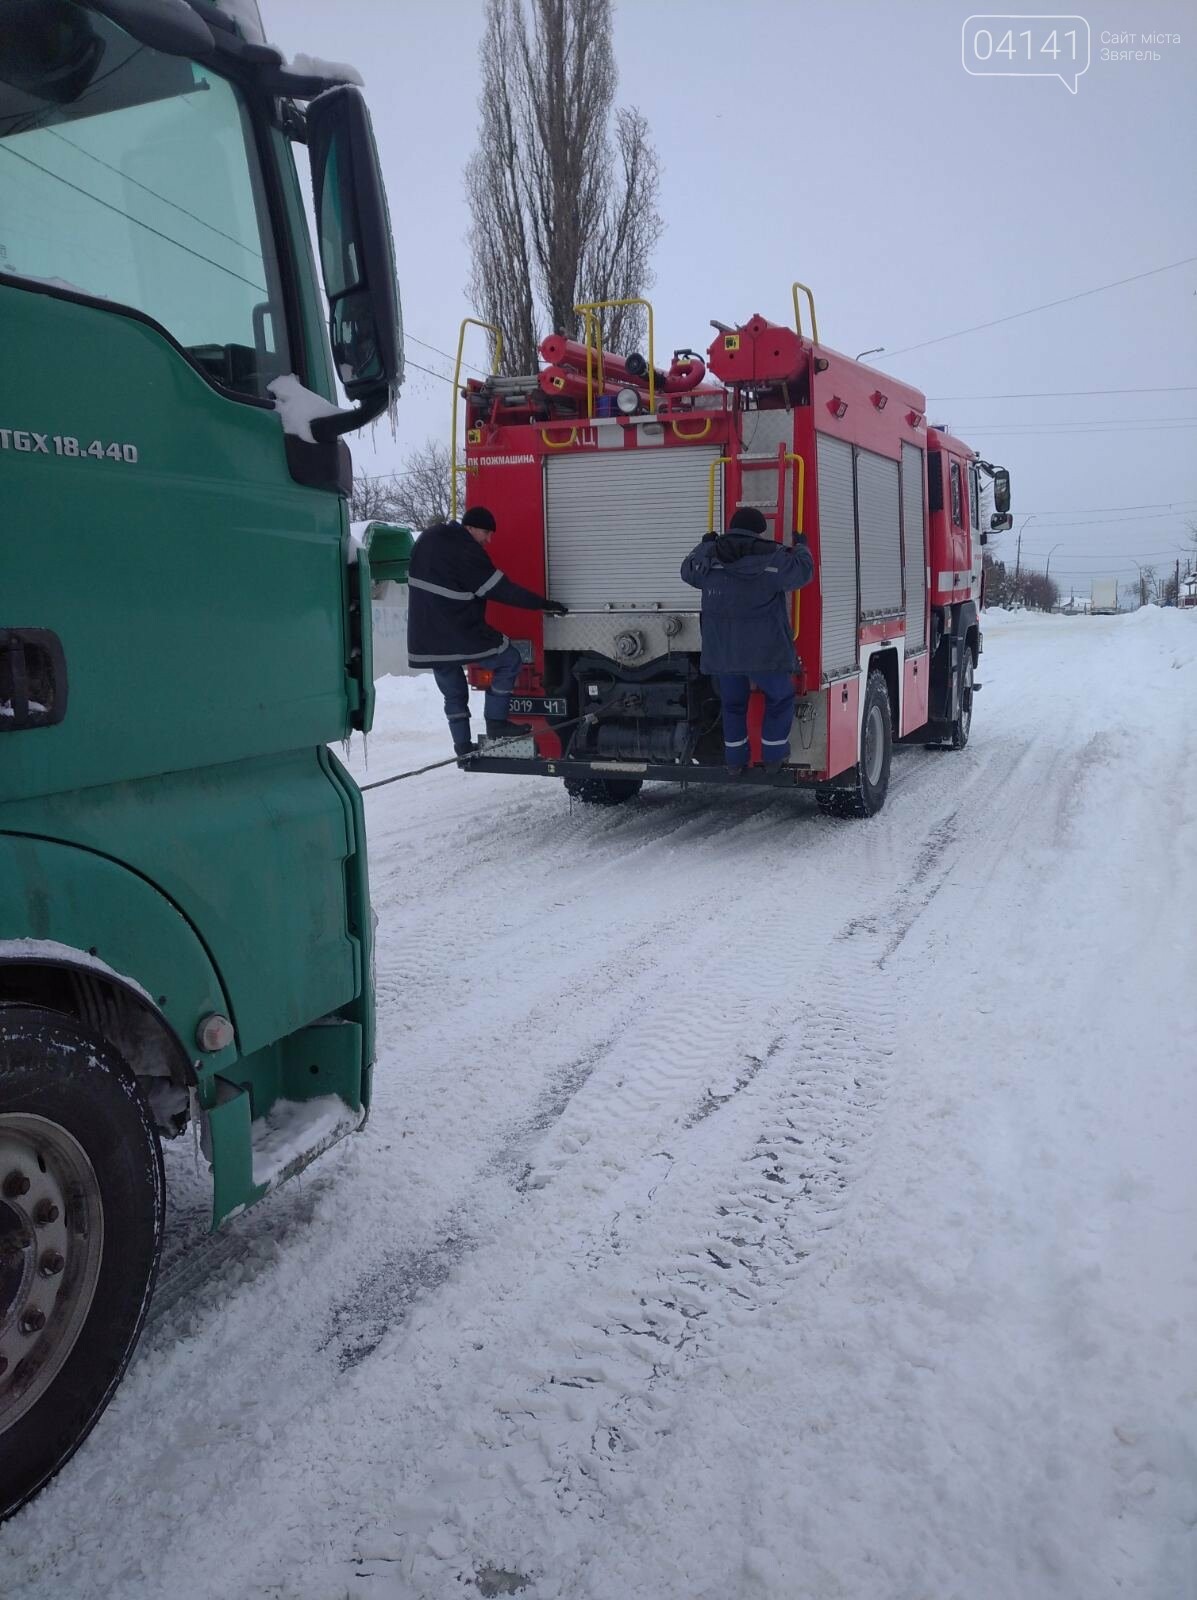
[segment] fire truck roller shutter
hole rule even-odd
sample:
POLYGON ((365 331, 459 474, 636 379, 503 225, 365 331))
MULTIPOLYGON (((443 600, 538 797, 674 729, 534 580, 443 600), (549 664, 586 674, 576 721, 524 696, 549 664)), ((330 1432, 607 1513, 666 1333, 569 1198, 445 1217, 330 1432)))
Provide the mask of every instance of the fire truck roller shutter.
MULTIPOLYGON (((631 625, 644 635, 639 662, 670 651, 698 650, 700 592, 683 583, 678 572, 683 558, 707 531, 709 470, 722 453, 718 448, 692 446, 551 456, 545 466, 546 559, 548 592, 571 609, 567 618, 545 618, 545 644, 550 649, 585 649, 616 656, 615 638, 631 625), (681 618, 681 630, 669 619, 681 618)), ((716 473, 716 521, 722 528, 723 508, 722 472, 716 473)))
POLYGON ((926 544, 924 480, 924 451, 917 446, 903 442, 902 447, 902 505, 905 558, 906 624, 906 655, 910 654, 922 647, 926 637, 926 544))
POLYGON ((858 447, 856 454, 857 525, 860 556, 861 616, 868 619, 902 613, 902 560, 900 526, 899 470, 897 461, 858 447))
POLYGON ((822 600, 822 663, 824 680, 854 671, 858 663, 858 604, 852 445, 822 433, 817 436, 820 570, 819 575, 822 600))

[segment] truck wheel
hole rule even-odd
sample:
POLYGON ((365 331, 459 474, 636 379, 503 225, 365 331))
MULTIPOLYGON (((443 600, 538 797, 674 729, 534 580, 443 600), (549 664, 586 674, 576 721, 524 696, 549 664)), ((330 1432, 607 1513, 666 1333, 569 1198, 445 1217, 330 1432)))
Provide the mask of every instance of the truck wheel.
POLYGON ((570 796, 586 803, 604 806, 613 806, 634 798, 642 789, 642 779, 622 779, 598 775, 584 776, 569 775, 564 778, 565 789, 570 796))
POLYGON ((854 770, 851 787, 821 785, 816 789, 818 807, 823 813, 843 817, 866 817, 880 811, 887 795, 892 757, 892 722, 887 683, 880 670, 869 673, 866 687, 861 732, 861 761, 854 770))
POLYGON ((967 745, 970 733, 973 704, 973 692, 974 667, 972 651, 966 646, 964 651, 959 698, 959 711, 952 724, 951 733, 951 745, 954 750, 960 750, 967 745))
POLYGON ((113 1393, 140 1335, 157 1269, 163 1233, 165 1188, 161 1151, 146 1103, 119 1054, 72 1019, 32 1007, 0 1008, 0 1522, 18 1508, 66 1462, 91 1430, 113 1393))

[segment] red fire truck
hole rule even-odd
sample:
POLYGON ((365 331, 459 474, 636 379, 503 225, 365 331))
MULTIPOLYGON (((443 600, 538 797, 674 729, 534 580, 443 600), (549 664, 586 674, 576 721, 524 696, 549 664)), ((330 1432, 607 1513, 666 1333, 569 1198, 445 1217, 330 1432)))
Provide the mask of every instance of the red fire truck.
MULTIPOLYGON (((968 741, 980 651, 981 547, 991 529, 1009 527, 1009 476, 942 429, 927 425, 923 393, 820 343, 811 292, 795 284, 793 328, 755 316, 740 326, 718 324, 705 361, 690 350, 678 351, 664 372, 654 365, 651 307, 647 306, 648 358, 602 352, 599 305, 582 307, 584 342, 553 335, 541 344, 542 371, 460 383, 460 351, 455 393, 453 486, 464 480, 466 502, 491 507, 499 523, 490 554, 514 580, 566 604, 569 615, 554 617, 494 606, 492 619, 526 654, 509 715, 528 726, 528 740, 485 744, 468 769, 557 776, 580 799, 611 805, 636 795, 644 781, 726 782, 718 697, 700 668, 700 596, 678 576, 683 557, 708 529, 722 530, 735 507, 757 506, 780 542, 805 535, 815 561, 815 581, 792 597, 797 707, 789 761, 778 775, 761 768, 759 693, 750 707, 752 765, 740 782, 813 788, 822 809, 840 815, 869 816, 885 802, 893 742, 904 740, 959 749, 968 741), (464 461, 457 458, 457 393, 467 409, 464 461), (799 290, 810 299, 810 336, 803 333, 799 290)), ((473 686, 486 686, 486 671, 472 669, 473 686)))

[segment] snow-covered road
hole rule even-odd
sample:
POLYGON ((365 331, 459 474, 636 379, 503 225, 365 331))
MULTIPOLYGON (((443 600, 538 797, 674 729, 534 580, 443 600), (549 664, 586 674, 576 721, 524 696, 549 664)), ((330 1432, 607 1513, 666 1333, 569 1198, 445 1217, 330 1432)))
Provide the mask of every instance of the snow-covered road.
MULTIPOLYGON (((444 771, 367 796, 379 938, 380 1059, 369 1127, 212 1242, 202 1236, 203 1193, 190 1148, 171 1148, 172 1237, 151 1327, 121 1391, 89 1442, 54 1485, 0 1534, 0 1592, 65 1600, 416 1600, 518 1594, 526 1600, 1177 1600, 1197 1594, 1197 1267, 1195 924, 1197 920, 1197 617, 1151 610, 1110 619, 992 618, 971 745, 962 754, 899 751, 886 810, 868 823, 824 819, 803 795, 655 788, 612 812, 572 807, 556 783, 444 771)), ((371 779, 438 758, 446 738, 427 682, 387 681, 369 751, 371 779)))

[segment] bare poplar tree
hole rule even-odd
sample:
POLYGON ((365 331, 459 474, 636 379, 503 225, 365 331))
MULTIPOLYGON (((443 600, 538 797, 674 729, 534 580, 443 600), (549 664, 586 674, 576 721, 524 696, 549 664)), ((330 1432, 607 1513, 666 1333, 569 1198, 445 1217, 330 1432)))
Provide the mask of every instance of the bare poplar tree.
MULTIPOLYGON (((478 147, 465 172, 471 211, 472 294, 482 316, 503 328, 503 369, 511 374, 536 371, 539 336, 554 329, 576 338, 580 331, 575 303, 640 296, 651 283, 650 257, 663 225, 657 209, 659 167, 645 118, 636 108, 613 108, 618 77, 612 45, 610 0, 489 0, 481 49, 482 89, 478 147)), ((643 335, 643 314, 633 307, 605 314, 604 347, 627 353, 643 335)))

